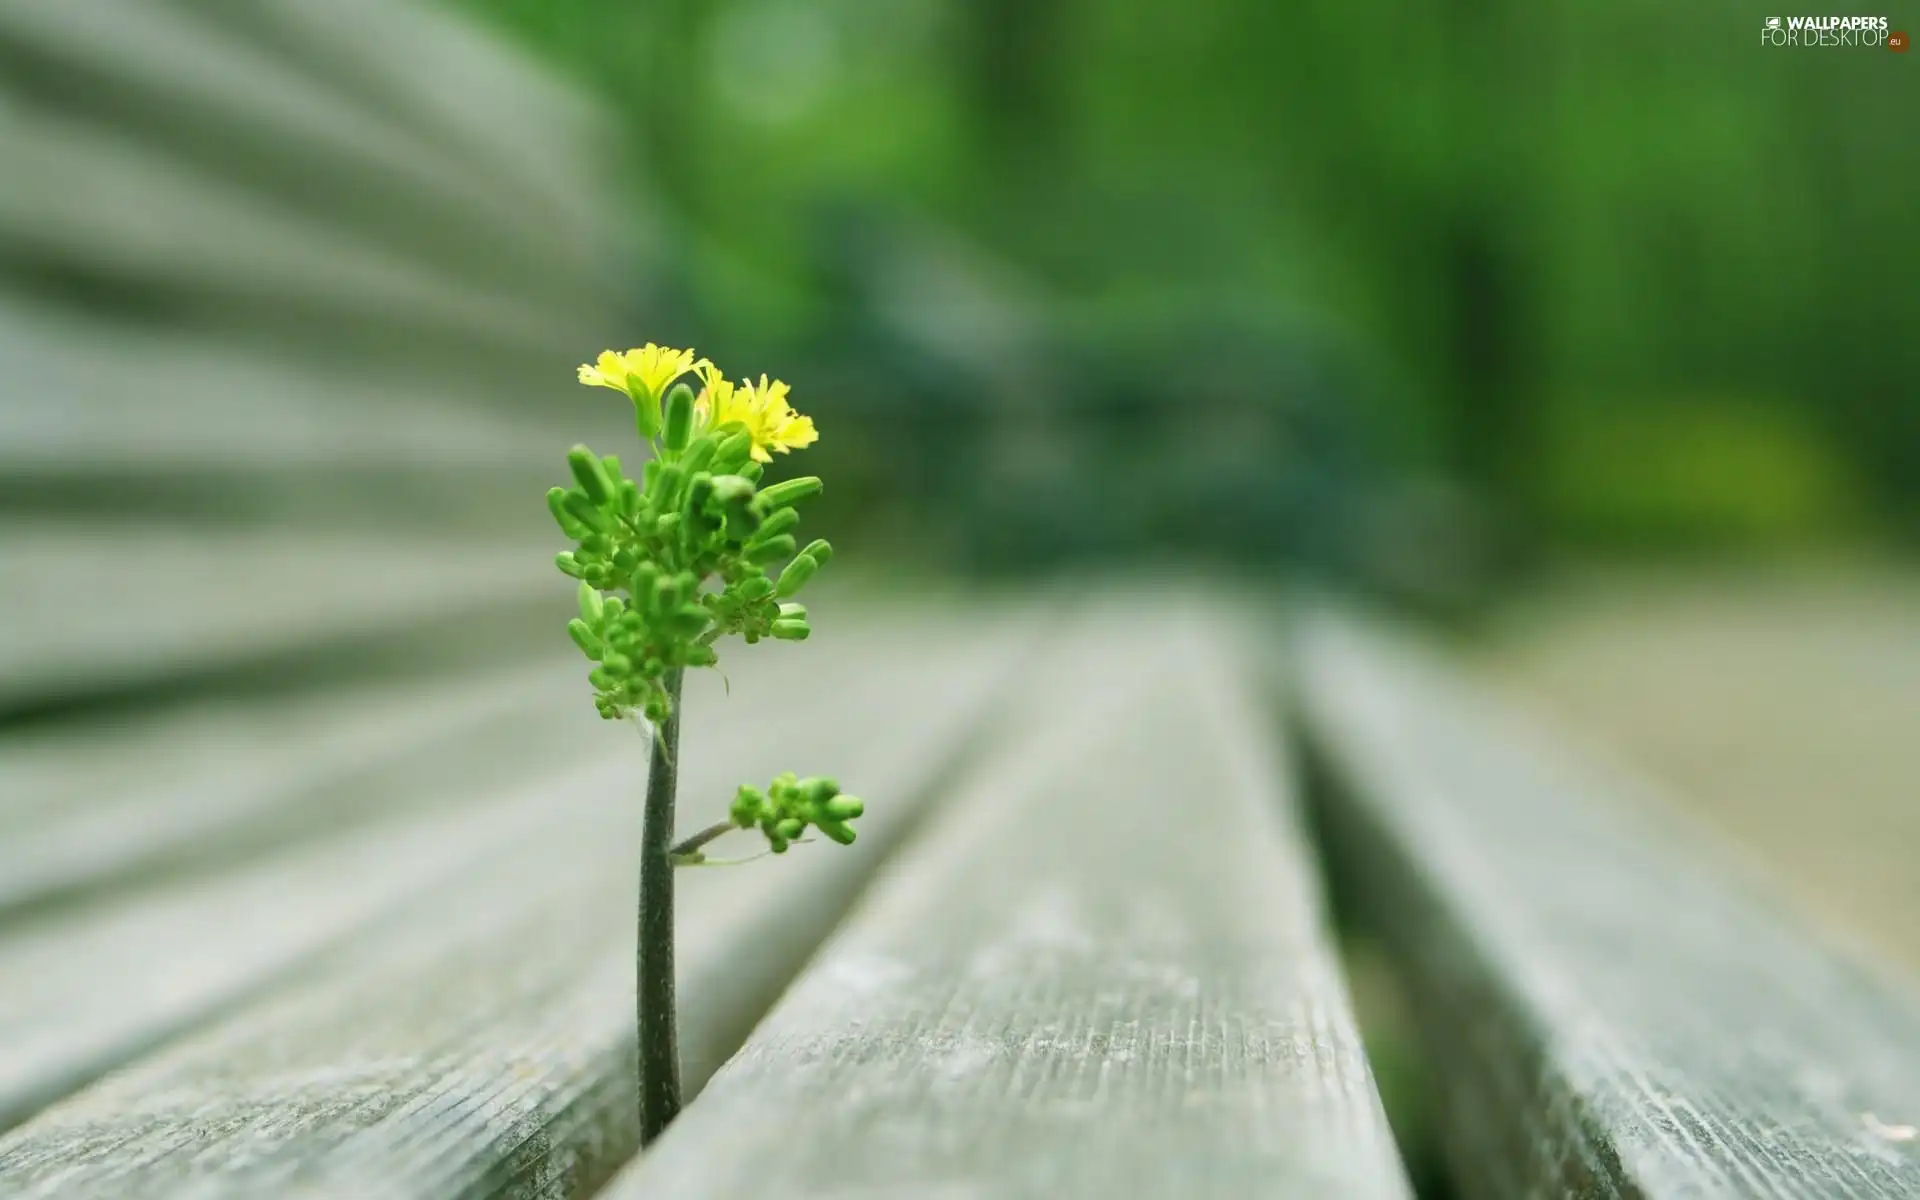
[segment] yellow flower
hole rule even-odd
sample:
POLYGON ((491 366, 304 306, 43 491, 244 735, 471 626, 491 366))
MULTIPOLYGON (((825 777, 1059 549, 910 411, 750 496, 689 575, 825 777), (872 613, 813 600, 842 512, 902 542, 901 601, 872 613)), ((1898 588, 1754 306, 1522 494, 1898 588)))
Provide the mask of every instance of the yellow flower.
POLYGON ((715 370, 702 373, 708 387, 702 392, 703 410, 712 428, 732 423, 743 424, 752 439, 751 458, 764 464, 771 461, 770 449, 785 453, 808 446, 819 438, 811 419, 793 411, 787 400, 788 385, 763 374, 757 384, 745 380, 737 386, 727 381, 715 370))
POLYGON ((694 351, 673 349, 649 343, 643 347, 629 350, 623 354, 609 350, 601 353, 594 364, 582 364, 578 369, 578 379, 583 385, 605 387, 625 392, 637 399, 644 395, 658 400, 672 382, 688 372, 710 365, 704 360, 695 361, 694 351))

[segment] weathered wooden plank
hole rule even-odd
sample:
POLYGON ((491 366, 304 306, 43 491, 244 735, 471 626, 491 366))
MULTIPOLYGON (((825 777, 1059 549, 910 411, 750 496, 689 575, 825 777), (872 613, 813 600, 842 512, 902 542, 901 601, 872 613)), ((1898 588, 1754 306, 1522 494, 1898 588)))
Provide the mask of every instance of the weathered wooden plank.
MULTIPOLYGON (((6 1124, 267 984, 388 907, 487 854, 512 857, 515 848, 557 823, 569 829, 620 818, 620 803, 645 776, 640 739, 598 720, 576 695, 563 711, 594 727, 600 737, 587 746, 558 720, 547 721, 546 734, 506 744, 520 759, 508 766, 493 758, 497 730, 477 729, 466 746, 440 747, 438 775, 429 760, 365 780, 364 805, 390 800, 394 814, 236 866, 146 882, 0 930, 0 1050, 0 1125, 6 1124)), ((802 678, 797 660, 768 656, 741 671, 757 695, 717 713, 716 737, 739 737, 779 712, 779 695, 802 678)), ((719 681, 703 680, 692 694, 715 707, 719 681)), ((832 663, 816 664, 816 672, 830 687, 836 672, 832 663)), ((326 764, 311 760, 297 770, 301 777, 323 772, 326 764)))
POLYGON ((1432 1060, 1441 1138, 1466 1195, 1666 1198, 1736 1196, 1791 1200, 1888 1200, 1920 1193, 1920 996, 1905 982, 1824 943, 1717 848, 1660 806, 1625 770, 1577 752, 1430 659, 1368 627, 1325 611, 1301 626, 1294 646, 1303 725, 1332 784, 1324 807, 1331 851, 1405 970, 1432 1060))
POLYGON ((569 818, 568 796, 632 779, 618 759, 603 755, 592 769, 501 795, 484 796, 457 817, 441 812, 375 823, 254 861, 237 871, 183 880, 143 891, 117 893, 96 904, 8 931, 0 951, 0 1128, 18 1121, 38 1108, 269 982, 405 897, 433 889, 459 864, 487 850, 516 846, 551 820, 569 818))
POLYGON ((604 254, 611 241, 611 215, 596 197, 615 180, 580 178, 615 135, 604 116, 577 93, 459 14, 419 4, 394 4, 386 0, 243 0, 226 5, 221 19, 235 29, 241 25, 355 99, 366 103, 496 182, 495 190, 524 209, 541 212, 549 235, 573 240, 583 262, 604 254))
POLYGON ((455 800, 468 793, 546 771, 571 751, 605 746, 600 720, 580 703, 590 690, 576 662, 546 663, 497 671, 471 671, 427 682, 376 683, 279 698, 270 704, 230 699, 144 717, 125 725, 90 724, 50 735, 39 729, 0 740, 0 922, 13 911, 168 871, 223 862, 239 855, 417 806, 455 800))
POLYGON ((0 707, 44 696, 134 684, 185 669, 202 671, 435 621, 444 633, 457 632, 446 623, 472 620, 503 607, 540 604, 545 595, 564 608, 564 591, 540 564, 551 552, 532 547, 312 532, 123 527, 40 521, 0 527, 0 679, 0 707))
MULTIPOLYGON (((322 321, 331 327, 355 324, 388 330, 390 339, 412 330, 444 339, 464 338, 489 355, 506 348, 527 355, 569 354, 581 331, 606 320, 605 309, 529 297, 505 286, 483 289, 447 274, 444 264, 422 264, 351 234, 336 220, 304 215, 212 176, 129 136, 81 121, 5 102, 0 92, 0 145, 5 145, 9 168, 0 178, 0 235, 11 252, 79 270, 93 278, 164 295, 175 307, 219 309, 238 324, 275 313, 282 323, 322 321)), ((507 234, 495 232, 497 243, 512 244, 507 234)))
MULTIPOLYGON (((0 4, 0 55, 16 94, 87 116, 180 163, 190 162, 285 210, 323 215, 334 228, 355 228, 391 256, 437 263, 439 271, 520 291, 555 307, 581 303, 591 257, 579 236, 556 236, 565 210, 532 208, 526 196, 502 195, 496 178, 474 170, 461 155, 447 153, 445 138, 422 137, 361 104, 338 84, 298 70, 299 57, 272 53, 234 30, 247 24, 247 6, 97 0, 54 6, 7 0, 0 4)), ((590 146, 573 143, 562 128, 548 127, 544 154, 583 190, 574 208, 595 203, 600 181, 581 178, 593 155, 590 146)), ((443 17, 437 31, 444 69, 453 69, 470 47, 445 44, 454 21, 443 17)), ((388 10, 363 16, 373 33, 397 24, 388 10)), ((506 72, 496 71, 494 82, 512 88, 506 72)))
MULTIPOLYGON (((0 360, 8 365, 0 386, 0 473, 50 480, 126 473, 226 477, 254 473, 263 487, 277 474, 296 469, 351 470, 360 474, 461 471, 468 492, 494 477, 543 467, 551 474, 560 440, 525 416, 488 410, 464 393, 451 394, 341 364, 330 372, 182 333, 120 322, 57 315, 45 306, 0 295, 0 360), (138 362, 138 379, 130 378, 126 363, 138 362)), ((566 383, 563 359, 554 379, 566 383)))
POLYGON ((1206 614, 1166 610, 1163 603, 1105 613, 1070 649, 1023 674, 1022 736, 891 864, 842 931, 650 1155, 610 1190, 609 1197, 912 1196, 1049 1197, 1382 1197, 1408 1194, 1328 941, 1316 882, 1268 727, 1206 614))
MULTIPOLYGON (((136 1185, 142 1196, 574 1196, 609 1174, 638 1138, 632 1091, 632 863, 637 790, 588 796, 579 815, 556 820, 372 935, 357 939, 290 986, 42 1114, 0 1141, 0 1190, 18 1198, 109 1196, 136 1185)), ((792 766, 832 764, 873 802, 859 843, 844 852, 811 845, 760 869, 694 871, 684 878, 680 956, 686 1073, 695 1086, 732 1047, 747 1023, 830 924, 879 855, 911 822, 914 795, 927 786, 1025 640, 1023 628, 970 611, 971 632, 955 636, 949 613, 937 639, 922 625, 863 634, 855 673, 821 675, 818 647, 807 675, 764 697, 780 717, 723 725, 706 701, 692 701, 682 776, 689 828, 723 809, 736 782, 792 766)))

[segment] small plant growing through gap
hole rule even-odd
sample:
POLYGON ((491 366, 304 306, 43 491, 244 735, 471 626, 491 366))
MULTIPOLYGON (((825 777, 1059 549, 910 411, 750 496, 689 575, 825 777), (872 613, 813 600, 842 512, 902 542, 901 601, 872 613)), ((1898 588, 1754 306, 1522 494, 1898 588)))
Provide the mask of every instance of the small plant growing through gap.
POLYGON ((675 842, 673 830, 683 672, 718 664, 716 644, 723 637, 804 641, 810 634, 805 608, 792 599, 833 553, 824 539, 797 548, 795 504, 823 490, 819 477, 804 476, 761 487, 761 474, 773 455, 804 448, 819 437, 811 420, 789 407, 787 385, 777 380, 731 382, 694 352, 650 345, 623 353, 608 351, 578 370, 580 383, 620 391, 632 401, 639 438, 653 450, 637 481, 623 476, 620 461, 576 444, 567 456, 575 486, 548 491, 551 515, 576 548, 557 555, 558 570, 578 581, 579 615, 568 622, 568 634, 593 665, 589 673, 596 710, 607 720, 634 718, 651 736, 639 869, 636 1024, 639 1063, 638 1090, 643 1144, 656 1138, 680 1109, 680 1079, 675 1004, 673 874, 675 867, 722 864, 705 855, 707 845, 731 830, 759 830, 772 854, 783 853, 813 829, 834 843, 851 844, 863 805, 829 778, 781 774, 764 789, 742 784, 725 820, 675 842), (691 374, 701 384, 697 394, 683 379, 691 374))

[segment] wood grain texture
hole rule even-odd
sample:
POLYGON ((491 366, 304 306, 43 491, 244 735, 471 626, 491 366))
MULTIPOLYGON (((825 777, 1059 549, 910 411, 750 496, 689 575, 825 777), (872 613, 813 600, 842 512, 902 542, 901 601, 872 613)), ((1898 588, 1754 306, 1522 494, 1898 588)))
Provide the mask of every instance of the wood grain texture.
POLYGON ((500 37, 439 6, 393 4, 384 0, 248 0, 228 5, 221 17, 281 50, 291 60, 465 164, 489 182, 489 192, 523 213, 537 213, 548 237, 572 244, 568 262, 596 262, 614 239, 615 215, 597 198, 610 179, 579 180, 582 156, 604 162, 606 149, 618 136, 609 119, 559 78, 529 63, 500 37))
MULTIPOLYGON (((475 695, 469 713, 514 712, 519 699, 543 699, 554 712, 508 732, 483 718, 427 741, 436 713, 400 716, 377 708, 366 714, 420 740, 416 754, 343 778, 328 777, 350 745, 310 741, 274 759, 277 773, 238 772, 222 782, 181 780, 182 798, 161 797, 182 824, 192 825, 201 807, 340 802, 343 798, 365 810, 386 804, 386 820, 364 811, 345 828, 245 860, 133 883, 0 926, 0 1050, 0 1125, 6 1125, 302 965, 327 945, 490 850, 500 854, 555 821, 584 820, 640 784, 644 748, 592 714, 576 664, 567 664, 579 688, 569 697, 547 690, 523 697, 525 674, 472 681, 492 685, 493 695, 475 695)), ((767 656, 739 670, 753 697, 727 709, 726 722, 736 732, 778 715, 777 695, 800 682, 798 661, 767 656)), ((120 818, 135 826, 122 839, 166 837, 166 811, 135 820, 116 805, 101 822, 81 818, 82 834, 120 818)), ((58 799, 21 808, 7 832, 11 856, 15 831, 61 818, 58 799)), ((182 767, 137 742, 123 750, 162 776, 182 767)), ((44 759, 26 778, 59 782, 44 759)), ((22 857, 37 849, 31 836, 21 836, 22 857)), ((702 697, 711 702, 721 683, 710 679, 702 697)), ((221 749, 217 733, 202 754, 221 749)))
POLYGON ((607 1192, 612 1199, 744 1197, 1396 1197, 1408 1194, 1325 933, 1318 891, 1267 723, 1232 667, 1220 620, 1156 600, 1101 613, 1058 653, 1027 666, 1015 719, 1023 735, 993 758, 883 875, 841 932, 656 1148, 607 1192))
POLYGON ((51 479, 112 473, 115 478, 163 472, 221 476, 318 468, 351 469, 356 473, 458 470, 468 490, 492 476, 538 468, 551 475, 554 435, 531 416, 512 417, 428 387, 344 362, 327 369, 243 349, 212 338, 102 318, 84 319, 0 293, 0 357, 9 367, 0 385, 0 474, 51 479), (141 387, 129 389, 119 356, 142 363, 141 387))
POLYGON ((122 133, 73 118, 0 102, 0 138, 11 167, 0 179, 0 236, 10 249, 123 289, 155 293, 175 305, 221 310, 235 323, 248 323, 267 313, 281 313, 285 323, 367 324, 447 338, 465 337, 486 348, 506 347, 525 355, 567 355, 587 313, 534 302, 508 288, 479 289, 442 265, 418 262, 362 237, 331 215, 300 214, 122 133))
POLYGON ((603 723, 579 702, 591 691, 575 663, 551 661, 408 683, 365 683, 282 697, 269 704, 228 698, 114 723, 95 723, 0 738, 0 938, 13 913, 170 872, 214 869, 239 856, 403 811, 459 801, 474 792, 545 774, 570 754, 605 748, 603 723))
POLYGON ((308 531, 295 536, 264 529, 114 526, 52 521, 0 524, 0 529, 0 692, 0 706, 51 691, 107 688, 184 670, 205 670, 387 631, 474 618, 489 611, 552 600, 556 614, 566 607, 551 572, 538 569, 552 558, 550 547, 308 531), (101 622, 96 604, 105 596, 116 597, 112 623, 101 622))
POLYGON ((1405 970, 1439 1088, 1440 1134, 1467 1196, 1604 1198, 1759 1197, 1768 1200, 1882 1200, 1920 1195, 1920 1144, 1901 1128, 1920 1122, 1920 1003, 1910 985, 1825 944, 1764 894, 1758 879, 1657 804, 1652 792, 1623 769, 1576 750, 1401 642, 1328 611, 1301 626, 1294 645, 1303 724, 1331 783, 1325 808, 1331 851, 1405 970))
MULTIPOLYGON (((586 797, 396 919, 315 964, 299 981, 40 1115, 0 1142, 0 1192, 12 1197, 179 1197, 334 1196, 340 1197, 575 1196, 607 1176, 638 1141, 632 1094, 632 933, 638 780, 586 797)), ((859 843, 847 850, 809 845, 758 869, 692 871, 682 883, 680 945, 684 1064, 690 1087, 702 1082, 826 930, 890 841, 910 823, 914 796, 971 724, 1025 640, 1025 627, 1000 624, 929 650, 919 629, 862 631, 851 670, 831 669, 814 647, 807 674, 766 690, 737 724, 720 715, 710 689, 691 700, 682 767, 689 827, 723 812, 735 784, 786 768, 832 767, 871 801, 859 843)))
MULTIPOLYGON (((551 205, 529 212, 526 197, 503 195, 496 176, 477 171, 440 136, 421 136, 363 103, 349 87, 302 69, 302 55, 276 52, 245 35, 249 6, 201 2, 182 4, 92 0, 56 7, 0 0, 0 60, 9 63, 6 89, 33 112, 45 104, 78 118, 61 130, 82 160, 97 156, 88 134, 107 129, 183 171, 212 206, 228 191, 255 198, 259 209, 310 219, 396 260, 429 266, 435 275, 477 283, 501 297, 514 292, 555 321, 582 304, 596 308, 586 248, 551 205)), ((164 208, 151 212, 109 196, 110 234, 144 214, 148 226, 190 236, 223 215, 213 207, 198 221, 164 208)), ((562 126, 549 123, 542 153, 578 182, 593 151, 562 126)), ((446 46, 457 21, 441 17, 442 70, 459 74, 462 45, 446 46)), ((528 125, 541 123, 537 113, 517 130, 505 124, 495 131, 496 145, 527 144, 528 125)), ((383 12, 366 22, 376 30, 396 24, 383 12)), ((70 179, 57 170, 38 185, 53 188, 70 179)), ((602 180, 580 190, 599 196, 602 180)), ((260 248, 244 240, 235 252, 260 248)), ((69 200, 85 198, 68 187, 69 200)))

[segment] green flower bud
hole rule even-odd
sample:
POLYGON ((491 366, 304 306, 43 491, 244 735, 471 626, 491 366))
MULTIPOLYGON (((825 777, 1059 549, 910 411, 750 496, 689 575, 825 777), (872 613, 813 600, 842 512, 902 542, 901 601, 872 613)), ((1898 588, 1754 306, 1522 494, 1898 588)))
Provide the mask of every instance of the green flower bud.
POLYGON ((602 600, 602 609, 605 615, 605 619, 610 622, 619 622, 625 614, 625 602, 617 596, 604 596, 602 600))
POLYGON ((648 694, 642 706, 643 715, 651 722, 658 724, 666 720, 670 708, 668 699, 662 691, 654 690, 648 694))
POLYGON ((717 652, 709 645, 695 643, 688 647, 686 653, 687 665, 698 667, 715 665, 718 660, 717 652))
POLYGON ((824 539, 816 539, 801 551, 809 557, 814 558, 819 565, 824 565, 830 561, 833 552, 830 543, 824 539))
POLYGON ((548 506, 557 524, 567 536, 577 539, 587 532, 586 528, 566 510, 564 502, 567 492, 565 488, 555 487, 549 489, 547 493, 548 506))
POLYGON ((852 844, 856 839, 856 832, 849 826, 838 821, 829 819, 815 823, 822 834, 839 844, 846 845, 852 844))
POLYGON ((574 445, 567 454, 569 466, 582 491, 595 507, 606 505, 615 498, 615 486, 601 461, 585 445, 574 445))
POLYGON ((590 659, 599 660, 604 652, 604 647, 585 621, 579 618, 573 618, 568 622, 567 632, 575 643, 590 659))
POLYGON ((826 801, 821 810, 828 818, 839 821, 847 821, 860 817, 864 811, 864 804, 860 799, 847 795, 838 795, 826 801))
POLYGON ((746 550, 747 560, 757 565, 764 565, 792 555, 795 550, 795 539, 789 535, 780 535, 763 542, 757 542, 746 550))
POLYGON ((629 594, 634 599, 636 608, 644 609, 649 596, 653 595, 658 581, 658 569, 652 562, 642 560, 633 570, 628 581, 629 594))
POLYGON ((707 471, 691 475, 681 510, 686 526, 696 528, 711 527, 705 520, 707 504, 713 492, 713 477, 707 471))
POLYGON ((572 552, 562 552, 556 556, 555 565, 562 573, 577 579, 581 578, 583 569, 572 552))
POLYGON ((775 594, 783 598, 796 594, 811 579, 818 567, 818 562, 808 554, 802 553, 793 558, 782 571, 778 579, 775 594))
POLYGON ((604 602, 600 592, 589 584, 582 582, 577 589, 577 598, 581 615, 589 626, 599 626, 602 622, 604 610, 604 602))
POLYGON ((607 477, 617 485, 622 480, 620 460, 617 455, 606 455, 599 458, 607 477))
POLYGON ((783 640, 800 641, 806 640, 810 635, 810 628, 804 620, 779 619, 773 622, 770 631, 774 638, 783 640))
POLYGON ((805 823, 797 818, 787 818, 778 822, 775 826, 775 833, 780 837, 788 841, 796 840, 804 833, 805 823))
POLYGON ((604 534, 611 528, 611 524, 603 512, 582 491, 572 490, 565 494, 562 501, 563 509, 589 530, 604 534))
POLYGON ((623 677, 631 674, 633 665, 630 659, 622 655, 616 653, 607 655, 602 662, 603 669, 614 677, 623 677))
POLYGON ((742 429, 725 436, 719 443, 714 455, 714 465, 727 470, 737 470, 744 466, 750 459, 752 439, 749 433, 742 429))
POLYGON ((772 596, 775 584, 764 576, 755 576, 739 586, 739 594, 742 600, 751 603, 772 596))
POLYGON ((838 794, 839 790, 837 781, 829 777, 810 777, 799 782, 798 790, 804 802, 813 805, 818 805, 838 794))
POLYGON ((755 485, 743 477, 733 474, 715 474, 712 479, 711 503, 723 506, 743 504, 751 500, 755 494, 755 485))
POLYGON ((711 464, 715 454, 715 447, 712 438, 703 436, 691 442, 681 461, 689 474, 702 470, 711 469, 711 464))
POLYGON ((617 678, 604 667, 596 667, 590 671, 588 676, 589 680, 597 689, 608 690, 617 686, 618 682, 617 678))
POLYGON ((766 515, 761 522, 755 536, 757 540, 762 540, 791 531, 799 522, 799 514, 793 508, 784 508, 766 515))
POLYGON ((641 509, 641 495, 638 485, 629 479, 619 481, 618 490, 618 506, 627 517, 634 517, 641 509))
POLYGON ((687 606, 672 611, 661 620, 660 624, 669 632, 682 637, 691 637, 696 636, 707 628, 711 616, 702 606, 687 606))
POLYGON ((672 538, 677 536, 682 517, 677 511, 660 516, 655 523, 656 532, 663 538, 672 538))
POLYGON ((764 466, 757 462, 749 461, 746 465, 738 469, 737 473, 757 483, 764 474, 764 466))
POLYGON ((799 603, 783 603, 778 606, 777 612, 779 618, 788 618, 805 619, 807 611, 804 605, 799 603))
POLYGON ((691 431, 694 412, 694 395, 685 383, 674 385, 667 395, 663 425, 663 443, 667 450, 677 453, 686 449, 691 431))
POLYGON ((816 476, 802 476, 776 483, 760 491, 757 503, 764 513, 770 513, 820 493, 823 487, 821 479, 816 476))
POLYGON ((765 807, 765 796, 758 789, 748 785, 741 785, 730 808, 729 817, 738 828, 751 829, 760 819, 765 807))

